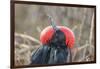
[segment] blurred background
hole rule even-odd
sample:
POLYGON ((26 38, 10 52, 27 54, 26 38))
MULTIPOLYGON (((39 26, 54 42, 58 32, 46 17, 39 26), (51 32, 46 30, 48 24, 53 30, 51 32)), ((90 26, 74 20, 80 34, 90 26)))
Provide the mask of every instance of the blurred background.
POLYGON ((95 37, 94 39, 94 8, 87 8, 79 7, 55 6, 41 5, 37 5, 19 4, 15 4, 15 64, 16 66, 23 65, 29 65, 30 63, 30 59, 31 55, 41 44, 39 40, 39 37, 41 32, 45 27, 50 26, 48 19, 48 15, 52 17, 58 26, 59 25, 65 26, 69 28, 74 32, 75 36, 75 44, 73 49, 72 50, 72 62, 85 62, 94 61, 95 54, 94 51, 95 50, 94 41, 95 37))

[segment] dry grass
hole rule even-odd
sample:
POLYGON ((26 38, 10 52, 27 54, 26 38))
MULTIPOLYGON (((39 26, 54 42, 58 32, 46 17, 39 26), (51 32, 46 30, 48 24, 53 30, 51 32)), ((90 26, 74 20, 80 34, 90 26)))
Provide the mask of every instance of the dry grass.
POLYGON ((26 65, 30 64, 30 60, 32 52, 36 50, 40 45, 40 42, 34 38, 33 38, 30 36, 23 34, 21 34, 15 33, 15 65, 17 66, 22 65, 26 65))

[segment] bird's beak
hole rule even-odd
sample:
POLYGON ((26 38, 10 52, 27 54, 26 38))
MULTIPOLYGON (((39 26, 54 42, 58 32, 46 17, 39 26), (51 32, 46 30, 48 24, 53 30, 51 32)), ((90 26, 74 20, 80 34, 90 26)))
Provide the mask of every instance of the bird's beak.
POLYGON ((57 28, 57 26, 55 22, 52 17, 48 15, 49 20, 50 22, 49 21, 50 24, 53 28, 55 32, 60 29, 57 28))

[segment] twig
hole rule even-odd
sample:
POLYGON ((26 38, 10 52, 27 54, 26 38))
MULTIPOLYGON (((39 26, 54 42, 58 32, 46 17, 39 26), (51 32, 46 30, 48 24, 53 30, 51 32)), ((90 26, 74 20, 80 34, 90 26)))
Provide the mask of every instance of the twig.
POLYGON ((87 11, 86 7, 84 10, 84 13, 81 25, 80 26, 79 36, 78 41, 80 42, 81 37, 82 33, 83 25, 84 27, 86 16, 85 14, 87 11))
MULTIPOLYGON (((77 48, 75 48, 73 49, 74 53, 73 51, 73 57, 72 59, 73 61, 77 53, 83 49, 87 48, 89 46, 90 45, 86 43, 85 45, 84 43, 84 45, 77 48)), ((84 55, 83 54, 83 56, 84 56, 84 55)))
POLYGON ((89 56, 90 55, 86 56, 82 58, 79 60, 77 61, 81 62, 88 58, 89 56))
MULTIPOLYGON (((92 45, 92 41, 93 35, 94 23, 94 14, 93 12, 92 18, 90 31, 89 44, 91 48, 92 45)), ((89 53, 91 53, 91 50, 89 50, 89 53)))
POLYGON ((35 38, 32 37, 25 34, 15 33, 15 36, 19 36, 30 39, 30 40, 34 41, 39 44, 40 44, 40 41, 35 38))
POLYGON ((78 52, 79 51, 83 49, 88 47, 89 45, 90 44, 86 44, 78 48, 78 52))

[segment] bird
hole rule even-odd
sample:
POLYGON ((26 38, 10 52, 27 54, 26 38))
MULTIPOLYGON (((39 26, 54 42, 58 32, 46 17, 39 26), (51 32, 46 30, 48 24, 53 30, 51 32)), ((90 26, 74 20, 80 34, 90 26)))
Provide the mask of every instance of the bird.
POLYGON ((33 65, 40 64, 38 65, 43 64, 62 64, 67 63, 72 61, 71 49, 72 49, 75 43, 75 37, 73 32, 72 31, 72 30, 65 26, 56 26, 56 25, 51 17, 49 17, 51 22, 50 21, 51 26, 48 26, 45 28, 43 30, 40 34, 40 41, 42 45, 34 52, 32 54, 31 59, 31 63, 29 63, 33 65))

